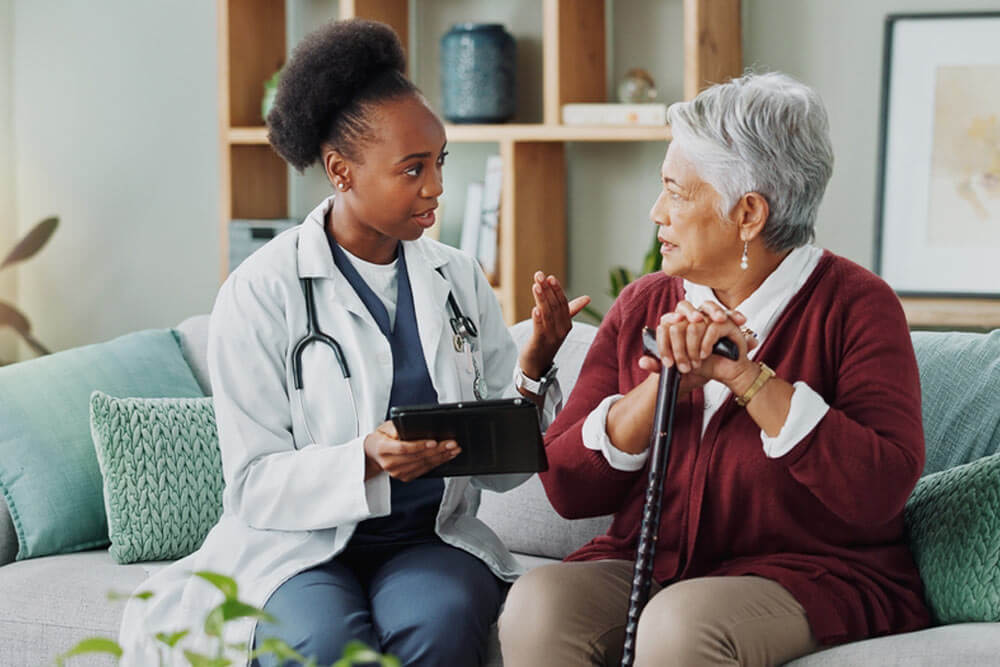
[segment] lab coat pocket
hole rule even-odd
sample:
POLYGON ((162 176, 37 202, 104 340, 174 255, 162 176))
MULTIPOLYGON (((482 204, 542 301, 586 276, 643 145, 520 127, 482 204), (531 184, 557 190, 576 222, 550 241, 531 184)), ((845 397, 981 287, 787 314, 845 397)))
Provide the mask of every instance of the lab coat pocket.
POLYGON ((304 432, 301 438, 296 434, 296 445, 300 448, 310 443, 331 444, 346 442, 356 437, 358 426, 357 408, 351 383, 354 378, 345 378, 332 350, 321 344, 314 344, 304 349, 302 357, 302 390, 296 390, 292 384, 289 389, 294 393, 293 402, 299 406, 300 420, 304 432))

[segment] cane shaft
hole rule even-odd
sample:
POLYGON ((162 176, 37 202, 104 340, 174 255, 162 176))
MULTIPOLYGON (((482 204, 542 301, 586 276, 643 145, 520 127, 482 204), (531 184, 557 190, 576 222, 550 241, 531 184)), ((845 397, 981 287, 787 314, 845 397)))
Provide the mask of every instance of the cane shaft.
POLYGON ((636 636, 639 617, 649 597, 657 538, 661 516, 663 481, 665 477, 680 378, 675 365, 666 372, 661 374, 651 436, 649 473, 628 610, 622 667, 631 667, 635 657, 636 636))

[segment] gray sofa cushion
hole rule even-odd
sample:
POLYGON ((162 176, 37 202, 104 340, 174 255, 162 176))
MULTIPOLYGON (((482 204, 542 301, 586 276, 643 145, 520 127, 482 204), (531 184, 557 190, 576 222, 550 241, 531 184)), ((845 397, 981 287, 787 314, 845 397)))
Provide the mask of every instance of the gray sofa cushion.
POLYGON ((996 667, 1000 661, 1000 623, 968 623, 931 628, 923 631, 877 638, 843 645, 822 651, 787 663, 787 667, 936 667, 960 665, 964 667, 996 667))
POLYGON ((19 547, 18 539, 6 501, 0 496, 0 566, 14 561, 19 547))
MULTIPOLYGON (((54 664, 54 658, 85 637, 94 636, 116 637, 123 603, 109 601, 106 594, 110 591, 129 593, 146 578, 148 568, 157 564, 120 566, 114 563, 107 550, 102 550, 24 560, 0 567, 0 665, 7 667, 23 667, 54 664)), ((70 661, 70 665, 114 665, 110 659, 84 656, 70 661)))
POLYGON ((564 558, 596 536, 604 534, 610 525, 612 516, 573 520, 564 519, 555 512, 547 498, 539 478, 536 474, 519 487, 502 494, 486 491, 482 493, 481 503, 477 516, 493 529, 509 549, 518 553, 557 559, 564 558))

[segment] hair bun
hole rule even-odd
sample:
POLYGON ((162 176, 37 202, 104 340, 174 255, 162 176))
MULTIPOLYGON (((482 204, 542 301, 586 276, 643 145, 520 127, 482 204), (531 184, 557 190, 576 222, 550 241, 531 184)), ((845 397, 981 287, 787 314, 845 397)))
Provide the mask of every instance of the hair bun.
POLYGON ((406 58, 399 38, 388 25, 360 18, 329 23, 308 34, 296 47, 282 71, 273 107, 267 118, 269 142, 283 158, 300 171, 320 159, 320 148, 334 116, 349 104, 381 74, 389 70, 405 73, 406 58))

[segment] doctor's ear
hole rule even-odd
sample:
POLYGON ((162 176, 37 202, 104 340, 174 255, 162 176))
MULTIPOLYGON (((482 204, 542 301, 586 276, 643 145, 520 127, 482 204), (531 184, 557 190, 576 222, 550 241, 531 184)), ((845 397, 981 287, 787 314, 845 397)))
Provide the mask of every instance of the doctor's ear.
POLYGON ((331 184, 339 191, 344 192, 350 189, 351 179, 351 170, 347 160, 343 155, 334 149, 324 147, 322 154, 322 159, 327 177, 331 184))

